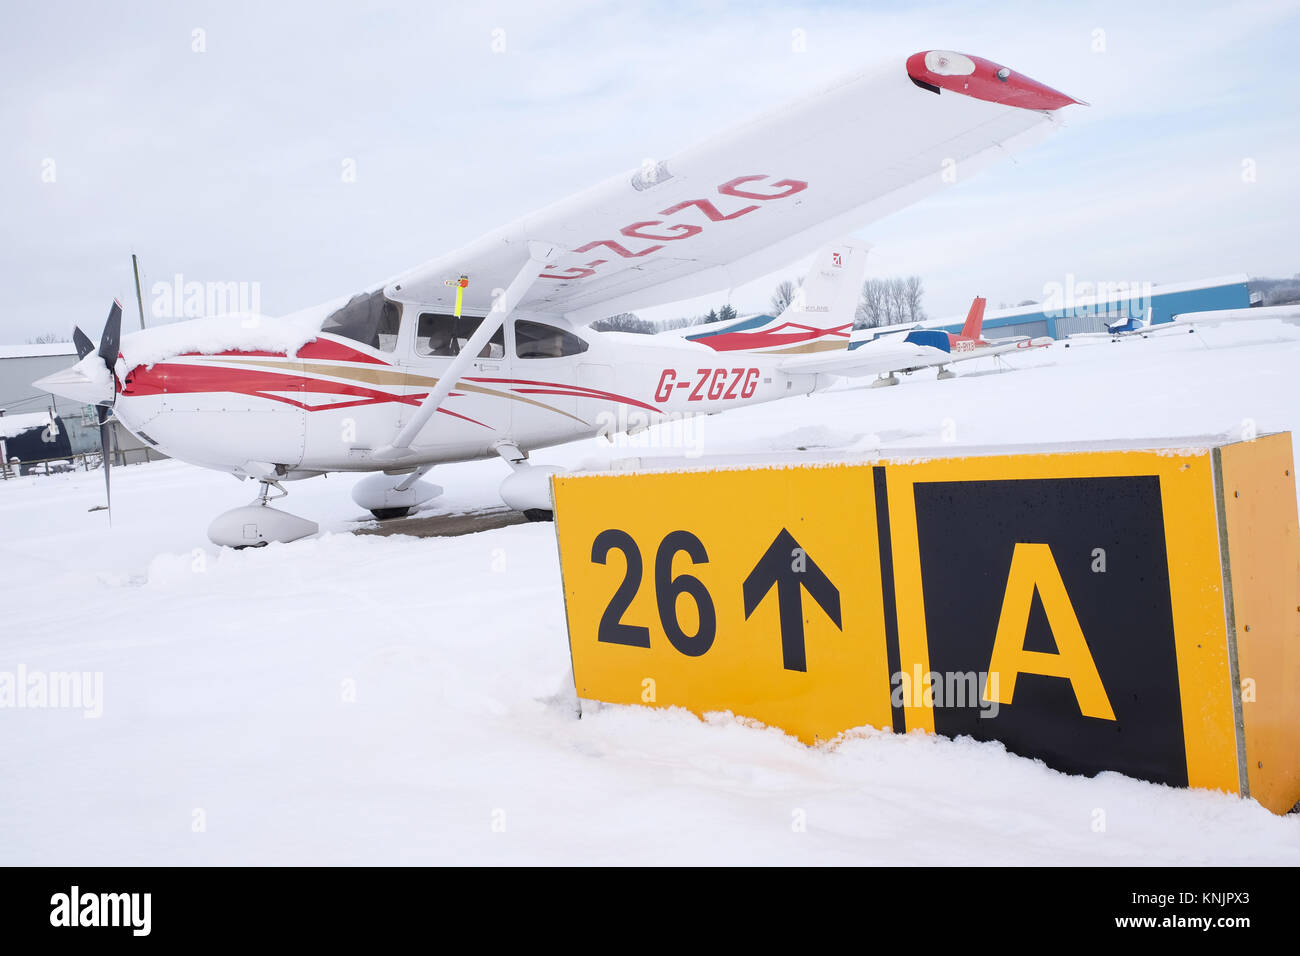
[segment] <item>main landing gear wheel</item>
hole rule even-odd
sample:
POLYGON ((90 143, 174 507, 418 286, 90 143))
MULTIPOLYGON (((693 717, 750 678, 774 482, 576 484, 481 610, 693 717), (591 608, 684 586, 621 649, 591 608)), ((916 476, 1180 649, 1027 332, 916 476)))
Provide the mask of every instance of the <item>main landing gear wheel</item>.
POLYGON ((412 509, 409 507, 393 507, 391 508, 380 508, 370 509, 375 518, 381 521, 403 518, 409 515, 412 509))
POLYGON ((563 469, 553 466, 529 464, 525 454, 511 441, 499 441, 494 448, 513 470, 502 482, 499 491, 502 499, 507 506, 522 513, 531 522, 554 520, 551 480, 554 475, 563 474, 563 469))
POLYGON ((422 465, 410 471, 395 475, 378 472, 368 475, 353 486, 352 497, 355 503, 369 511, 375 518, 382 521, 406 517, 426 502, 443 493, 440 486, 420 480, 421 476, 431 469, 432 465, 422 465))

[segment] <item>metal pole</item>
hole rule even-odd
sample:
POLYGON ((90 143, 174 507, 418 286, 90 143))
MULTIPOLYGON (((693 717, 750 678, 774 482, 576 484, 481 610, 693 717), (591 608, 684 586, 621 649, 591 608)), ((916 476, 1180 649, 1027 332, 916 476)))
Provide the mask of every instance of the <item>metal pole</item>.
POLYGON ((140 319, 140 324, 141 330, 145 330, 145 323, 143 309, 141 288, 137 256, 132 252, 132 259, 136 293, 140 319))

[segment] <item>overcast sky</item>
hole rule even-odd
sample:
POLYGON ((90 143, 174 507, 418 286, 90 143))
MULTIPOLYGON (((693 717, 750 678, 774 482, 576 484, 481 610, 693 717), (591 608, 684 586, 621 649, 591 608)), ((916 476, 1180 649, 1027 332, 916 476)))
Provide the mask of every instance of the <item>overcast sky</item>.
MULTIPOLYGON (((1005 303, 1041 298, 1046 283, 1080 280, 1173 282, 1236 273, 1290 276, 1300 271, 1300 56, 1300 3, 1073 3, 1067 11, 1040 3, 608 3, 253 2, 88 4, 55 2, 9 6, 0 40, 4 237, 0 273, 9 306, 0 320, 0 344, 82 325, 96 337, 113 296, 133 303, 130 252, 142 257, 147 310, 152 284, 182 274, 186 280, 258 283, 261 311, 275 316, 357 291, 524 213, 676 149, 840 74, 930 48, 956 49, 993 59, 1092 104, 1068 109, 1068 127, 1035 149, 867 228, 873 276, 920 274, 932 317, 960 313, 975 293, 1005 303)), ((774 282, 800 270, 792 267, 730 294, 740 312, 764 308, 774 282)), ((650 317, 705 311, 728 295, 713 298, 644 312, 650 317)))

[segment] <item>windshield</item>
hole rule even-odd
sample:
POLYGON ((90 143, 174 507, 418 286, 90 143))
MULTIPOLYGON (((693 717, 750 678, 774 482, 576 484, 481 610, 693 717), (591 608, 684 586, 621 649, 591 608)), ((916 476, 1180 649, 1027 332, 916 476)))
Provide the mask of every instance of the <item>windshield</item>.
POLYGON ((373 293, 355 295, 348 303, 328 316, 323 323, 321 331, 346 338, 382 351, 393 351, 396 345, 402 310, 400 303, 386 299, 381 290, 373 293))

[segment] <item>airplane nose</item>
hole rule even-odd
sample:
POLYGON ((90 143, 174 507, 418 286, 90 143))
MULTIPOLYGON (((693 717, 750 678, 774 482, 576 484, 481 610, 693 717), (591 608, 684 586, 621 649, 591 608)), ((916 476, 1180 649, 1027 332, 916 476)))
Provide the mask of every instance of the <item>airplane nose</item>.
POLYGON ((116 391, 114 379, 103 359, 92 352, 75 365, 37 380, 33 386, 67 399, 90 405, 112 403, 116 391))

